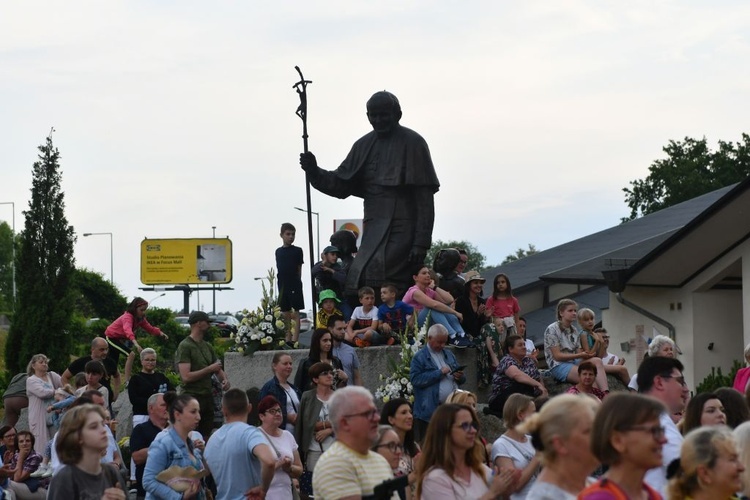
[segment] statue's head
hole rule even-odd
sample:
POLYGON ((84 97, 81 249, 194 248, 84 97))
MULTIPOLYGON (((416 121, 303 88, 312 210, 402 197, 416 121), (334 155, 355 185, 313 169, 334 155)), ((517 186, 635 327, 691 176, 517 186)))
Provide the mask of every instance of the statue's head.
POLYGON ((367 102, 367 113, 368 119, 374 130, 378 135, 387 135, 392 132, 398 123, 402 115, 400 104, 396 96, 386 91, 381 91, 374 94, 367 102))
POLYGON ((339 256, 343 258, 357 252, 357 236, 350 230, 343 229, 335 232, 330 238, 330 243, 339 249, 339 256))

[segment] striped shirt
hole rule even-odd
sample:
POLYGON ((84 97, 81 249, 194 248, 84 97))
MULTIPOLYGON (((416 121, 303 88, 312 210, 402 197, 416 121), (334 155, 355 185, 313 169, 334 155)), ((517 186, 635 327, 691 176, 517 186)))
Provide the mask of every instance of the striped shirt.
MULTIPOLYGON (((321 457, 315 466, 313 477, 313 489, 316 500, 336 500, 350 496, 365 496, 373 494, 375 486, 394 477, 393 473, 388 463, 383 456, 371 451, 364 455, 357 452, 337 440, 321 457)), ((394 493, 391 500, 398 500, 398 494, 394 493)))

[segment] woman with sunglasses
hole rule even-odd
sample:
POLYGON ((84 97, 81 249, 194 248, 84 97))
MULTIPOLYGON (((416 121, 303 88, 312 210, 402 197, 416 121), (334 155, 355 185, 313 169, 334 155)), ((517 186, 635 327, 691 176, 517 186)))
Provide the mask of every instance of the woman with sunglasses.
POLYGON ((258 403, 258 414, 261 424, 259 428, 265 435, 277 456, 276 470, 270 487, 266 494, 266 500, 287 500, 292 497, 293 479, 298 478, 303 472, 302 462, 298 450, 298 446, 292 434, 281 428, 282 420, 282 411, 280 403, 274 396, 266 396, 258 403))
MULTIPOLYGON (((389 425, 379 425, 376 439, 374 441, 371 449, 385 458, 393 470, 394 476, 398 477, 404 475, 399 466, 402 457, 404 452, 404 448, 396 431, 389 425)), ((396 492, 401 500, 410 500, 412 497, 410 488, 402 488, 396 492)))
POLYGON ((591 441, 592 452, 601 463, 609 467, 604 477, 581 492, 578 499, 593 500, 603 498, 619 498, 661 500, 660 494, 645 483, 644 478, 648 470, 662 465, 662 447, 666 443, 665 430, 660 423, 660 416, 664 409, 660 401, 640 395, 627 393, 618 393, 607 397, 599 409, 594 420, 591 441))
POLYGON ((308 374, 313 384, 314 388, 303 393, 300 403, 298 425, 295 425, 295 437, 299 447, 306 474, 300 481, 301 490, 303 494, 311 494, 311 484, 309 475, 314 471, 315 465, 320 457, 334 442, 333 430, 329 418, 329 401, 334 392, 334 368, 330 363, 317 362, 310 367, 308 374))
POLYGON ((494 499, 510 490, 518 475, 511 471, 493 474, 491 469, 484 464, 484 449, 477 439, 478 423, 469 406, 457 404, 442 404, 434 412, 427 430, 423 451, 417 470, 417 498, 428 500, 466 500, 470 499, 487 500, 494 499))

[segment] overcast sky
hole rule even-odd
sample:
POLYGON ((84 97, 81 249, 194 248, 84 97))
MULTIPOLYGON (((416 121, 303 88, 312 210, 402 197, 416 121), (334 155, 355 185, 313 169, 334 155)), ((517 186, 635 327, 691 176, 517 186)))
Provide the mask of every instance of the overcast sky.
MULTIPOLYGON (((125 296, 152 299, 159 294, 140 291, 140 241, 147 238, 185 238, 229 235, 234 244, 234 291, 217 293, 217 311, 256 307, 261 293, 257 278, 273 267, 280 223, 293 222, 308 262, 306 216, 292 207, 305 207, 304 176, 297 163, 302 146, 294 65, 299 65, 309 80, 309 145, 323 168, 336 168, 357 138, 369 131, 364 104, 372 93, 385 88, 399 97, 403 110, 402 124, 419 132, 428 142, 440 181, 433 239, 472 241, 493 265, 529 242, 543 250, 616 224, 628 213, 622 190, 632 180, 644 177, 668 140, 706 136, 710 143, 739 140, 750 114, 750 3, 738 1, 537 1, 326 1, 299 2, 84 1, 4 3, 0 9, 0 200, 16 203, 16 227, 21 230, 31 187, 31 166, 52 126, 54 145, 60 149, 67 217, 78 235, 75 264, 110 276, 109 240, 105 237, 82 238, 84 231, 114 233, 114 282, 125 296)), ((361 199, 338 200, 313 192, 313 211, 320 212, 321 246, 327 241, 334 218, 361 218, 361 199)), ((181 309, 182 295, 171 291, 153 305, 181 309)), ((212 310, 210 293, 200 293, 200 309, 212 310)), ((0 220, 11 220, 11 206, 0 205, 0 220)), ((195 293, 190 308, 199 307, 195 293)))

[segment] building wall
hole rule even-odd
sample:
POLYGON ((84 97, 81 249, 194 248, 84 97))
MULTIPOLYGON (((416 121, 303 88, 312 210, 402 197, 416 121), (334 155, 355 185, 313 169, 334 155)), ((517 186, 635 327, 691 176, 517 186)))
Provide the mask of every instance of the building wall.
MULTIPOLYGON (((688 353, 692 356, 692 348, 686 352, 686 347, 692 344, 693 333, 691 308, 692 304, 692 296, 687 291, 680 289, 629 287, 622 294, 624 298, 668 322, 672 324, 676 331, 676 342, 684 354, 679 358, 686 365, 685 376, 692 388, 693 375, 692 358, 688 358, 688 353)), ((638 363, 642 357, 634 347, 629 353, 623 352, 620 347, 621 343, 636 339, 638 331, 642 330, 643 340, 648 341, 658 334, 668 335, 668 328, 648 318, 618 302, 614 293, 610 295, 609 309, 603 311, 603 324, 610 334, 610 352, 626 359, 626 364, 632 376, 637 370, 638 363)), ((647 342, 642 342, 643 349, 647 342)))
MULTIPOLYGON (((680 359, 685 366, 686 379, 693 390, 710 372, 712 367, 721 367, 723 374, 728 373, 735 359, 742 361, 745 341, 750 336, 745 327, 750 311, 746 315, 743 308, 750 307, 748 301, 743 300, 743 289, 712 289, 737 261, 750 262, 750 240, 733 249, 705 269, 681 289, 628 287, 623 293, 624 297, 672 324, 676 330, 676 341, 682 352, 680 359), (713 349, 709 351, 708 346, 713 341, 713 349)), ((617 302, 615 294, 610 294, 610 309, 603 312, 604 325, 610 332, 611 352, 625 357, 631 373, 637 370, 637 354, 635 350, 625 355, 620 349, 620 343, 636 337, 636 329, 640 324, 647 339, 652 337, 654 328, 666 336, 668 329, 617 302)))
MULTIPOLYGON (((573 284, 552 284, 548 287, 549 303, 557 303, 560 299, 565 298, 578 292, 579 290, 579 285, 573 284)), ((543 304, 544 307, 548 304, 543 304)))
MULTIPOLYGON (((545 306, 544 301, 544 287, 539 287, 532 290, 524 292, 523 294, 517 295, 514 294, 519 302, 519 304, 521 311, 521 315, 541 308, 545 306)), ((491 296, 491 294, 485 295, 486 297, 491 296)))
POLYGON ((689 346, 694 363, 694 368, 696 376, 696 383, 700 383, 711 371, 711 367, 721 367, 723 374, 727 374, 731 367, 734 360, 743 361, 743 331, 742 290, 712 290, 708 292, 693 293, 693 320, 694 342, 689 346), (713 348, 709 350, 709 344, 713 344, 713 348))

